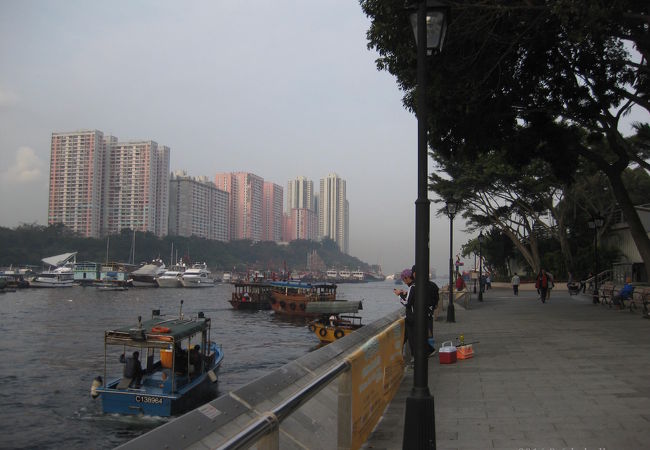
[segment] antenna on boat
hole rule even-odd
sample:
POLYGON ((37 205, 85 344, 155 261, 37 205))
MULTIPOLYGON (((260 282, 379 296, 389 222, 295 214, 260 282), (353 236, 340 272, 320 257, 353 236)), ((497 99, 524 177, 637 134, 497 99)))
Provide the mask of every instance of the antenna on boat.
POLYGON ((142 322, 141 324, 142 319, 141 316, 138 316, 138 328, 142 328, 142 322))
POLYGON ((184 301, 185 300, 181 300, 180 303, 179 316, 181 320, 183 318, 182 309, 184 301))

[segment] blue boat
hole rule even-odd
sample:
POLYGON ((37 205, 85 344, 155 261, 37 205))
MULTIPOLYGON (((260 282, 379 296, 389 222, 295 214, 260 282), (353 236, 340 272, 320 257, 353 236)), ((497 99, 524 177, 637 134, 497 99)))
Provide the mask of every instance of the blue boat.
POLYGON ((101 397, 103 413, 131 415, 166 416, 177 415, 200 406, 215 397, 217 392, 217 374, 223 359, 223 349, 211 340, 211 319, 200 312, 196 318, 185 318, 182 313, 172 319, 162 316, 154 309, 151 320, 143 321, 138 316, 138 323, 132 326, 104 331, 105 351, 104 377, 96 377, 91 388, 93 398, 101 397), (136 376, 130 377, 128 368, 134 351, 142 355, 142 379, 136 376), (106 383, 108 367, 117 365, 117 361, 123 364, 123 375, 106 383))

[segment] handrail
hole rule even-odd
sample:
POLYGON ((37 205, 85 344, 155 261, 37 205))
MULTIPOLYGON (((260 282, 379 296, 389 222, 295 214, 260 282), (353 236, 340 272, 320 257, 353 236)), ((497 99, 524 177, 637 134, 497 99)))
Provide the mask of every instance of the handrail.
POLYGON ((254 420, 241 431, 219 446, 217 450, 234 450, 246 448, 266 434, 272 431, 289 415, 305 403, 326 386, 341 373, 350 369, 350 364, 347 360, 343 360, 338 364, 331 368, 270 411, 264 413, 258 418, 254 420))

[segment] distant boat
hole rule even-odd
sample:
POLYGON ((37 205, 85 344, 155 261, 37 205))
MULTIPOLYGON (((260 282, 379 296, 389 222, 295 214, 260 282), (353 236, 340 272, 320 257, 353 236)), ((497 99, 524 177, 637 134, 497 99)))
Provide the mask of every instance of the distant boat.
POLYGON ((171 267, 155 279, 159 287, 164 288, 177 288, 182 287, 182 277, 186 270, 186 266, 183 264, 178 264, 171 267))
POLYGON ((130 282, 135 287, 158 287, 158 283, 156 282, 156 278, 166 271, 165 265, 162 260, 159 259, 143 265, 130 274, 130 282))
POLYGON ((243 310, 267 310, 271 309, 271 289, 269 284, 256 282, 240 283, 239 282, 234 284, 235 289, 231 297, 230 303, 234 309, 243 310))
POLYGON ((182 276, 181 281, 182 285, 186 288, 209 287, 214 287, 214 280, 205 263, 198 263, 187 269, 182 276))
POLYGON ((297 316, 314 317, 316 314, 306 312, 306 307, 308 303, 315 302, 332 302, 336 300, 336 293, 337 285, 332 283, 309 283, 285 281, 286 282, 273 282, 269 283, 271 287, 271 307, 275 313, 297 316))
POLYGON ((53 288, 72 287, 74 284, 74 275, 73 268, 75 261, 77 252, 72 252, 42 259, 44 263, 51 267, 49 270, 39 273, 34 280, 30 281, 30 287, 43 288, 53 288))

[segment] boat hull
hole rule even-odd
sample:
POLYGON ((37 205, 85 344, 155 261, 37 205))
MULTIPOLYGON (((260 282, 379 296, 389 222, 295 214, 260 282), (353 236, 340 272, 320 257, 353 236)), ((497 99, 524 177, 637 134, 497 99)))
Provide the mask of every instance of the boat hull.
MULTIPOLYGON (((147 386, 146 381, 140 389, 131 388, 124 390, 115 389, 120 380, 114 380, 107 388, 96 389, 102 399, 102 408, 104 413, 110 414, 133 415, 161 416, 165 417, 177 415, 197 407, 216 396, 218 383, 212 380, 206 372, 188 385, 184 386, 177 394, 164 394, 160 388, 147 386)), ((216 378, 219 367, 210 369, 216 378)))
POLYGON ((312 322, 309 326, 310 331, 314 333, 322 343, 330 343, 336 340, 348 335, 360 327, 361 326, 351 327, 341 327, 325 325, 321 323, 317 322, 312 322))
POLYGON ((197 288, 214 287, 214 280, 210 279, 202 278, 183 278, 181 282, 183 287, 188 288, 197 288))
POLYGON ((182 285, 181 281, 178 277, 170 278, 164 278, 160 277, 157 279, 157 283, 160 288, 177 288, 182 287, 182 285))
POLYGON ((44 281, 36 279, 29 283, 30 287, 39 288, 63 288, 70 287, 74 286, 74 281, 72 280, 60 281, 58 282, 44 281))

